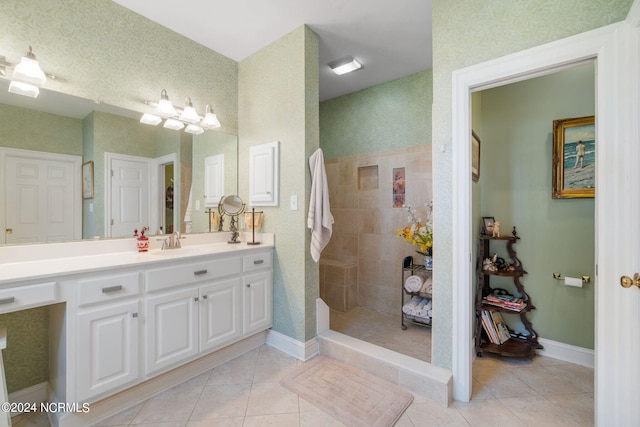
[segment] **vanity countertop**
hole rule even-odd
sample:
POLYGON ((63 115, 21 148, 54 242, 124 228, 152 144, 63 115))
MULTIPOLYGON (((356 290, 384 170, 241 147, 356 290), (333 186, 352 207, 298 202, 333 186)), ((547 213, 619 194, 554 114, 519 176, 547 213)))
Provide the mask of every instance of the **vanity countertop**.
POLYGON ((52 255, 48 257, 42 255, 33 260, 19 259, 12 262, 3 262, 0 258, 0 285, 13 284, 20 281, 42 279, 51 280, 51 277, 103 270, 118 267, 126 267, 158 264, 162 265, 168 261, 182 260, 220 254, 234 254, 246 251, 254 251, 266 248, 273 248, 273 236, 263 236, 267 238, 259 245, 249 245, 245 242, 230 244, 217 238, 207 242, 202 239, 195 239, 181 248, 164 250, 153 248, 146 252, 137 252, 137 250, 115 250, 111 252, 106 252, 104 247, 96 249, 94 242, 81 242, 69 243, 77 245, 87 244, 85 255, 68 255, 74 250, 66 251, 60 249, 66 243, 56 244, 57 248, 52 251, 52 255))

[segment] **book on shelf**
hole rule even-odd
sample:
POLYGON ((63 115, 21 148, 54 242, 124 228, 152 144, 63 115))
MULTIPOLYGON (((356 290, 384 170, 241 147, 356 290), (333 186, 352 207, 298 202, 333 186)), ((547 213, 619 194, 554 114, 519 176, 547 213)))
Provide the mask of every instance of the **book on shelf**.
POLYGON ((488 295, 483 299, 483 303, 507 309, 513 311, 520 311, 528 305, 522 299, 511 295, 502 295, 498 296, 494 295, 488 295))
POLYGON ((501 344, 509 340, 511 336, 509 330, 500 313, 495 311, 490 311, 490 314, 493 320, 494 325, 499 339, 501 344))
POLYGON ((481 314, 482 324, 489 339, 491 343, 496 344, 500 344, 500 339, 497 334, 493 320, 488 310, 482 310, 481 314))

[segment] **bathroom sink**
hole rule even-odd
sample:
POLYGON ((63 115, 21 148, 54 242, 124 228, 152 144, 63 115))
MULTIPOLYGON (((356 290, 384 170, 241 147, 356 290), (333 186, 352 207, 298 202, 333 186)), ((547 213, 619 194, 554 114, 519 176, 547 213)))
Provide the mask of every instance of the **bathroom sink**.
POLYGON ((184 256, 195 255, 200 253, 204 253, 203 249, 198 247, 183 247, 179 248, 160 250, 155 250, 148 252, 151 254, 157 256, 169 257, 178 256, 184 256))

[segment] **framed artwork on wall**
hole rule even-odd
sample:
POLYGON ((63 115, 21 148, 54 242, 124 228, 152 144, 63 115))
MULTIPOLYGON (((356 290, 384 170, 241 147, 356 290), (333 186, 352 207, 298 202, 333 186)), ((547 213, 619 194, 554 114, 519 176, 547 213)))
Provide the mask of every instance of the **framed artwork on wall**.
POLYGON ((82 191, 83 199, 94 199, 94 163, 92 160, 82 164, 82 191))
POLYGON ((472 136, 471 141, 472 145, 471 156, 471 165, 472 179, 475 183, 479 181, 480 167, 480 140, 477 134, 472 129, 472 136))
POLYGON ((553 181, 552 198, 582 198, 595 197, 595 168, 596 156, 595 115, 577 118, 559 119, 553 121, 553 181))

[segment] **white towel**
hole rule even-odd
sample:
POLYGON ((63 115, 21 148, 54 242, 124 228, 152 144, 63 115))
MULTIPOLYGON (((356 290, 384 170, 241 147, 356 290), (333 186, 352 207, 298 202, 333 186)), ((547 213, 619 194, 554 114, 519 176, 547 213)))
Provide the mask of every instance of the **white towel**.
POLYGON ((416 275, 412 275, 406 278, 404 285, 405 289, 409 292, 419 292, 423 286, 423 281, 421 277, 416 275))
POLYGON ((309 162, 312 178, 309 208, 307 223, 308 228, 311 229, 312 235, 310 247, 311 254, 314 261, 318 262, 321 252, 329 242, 332 234, 332 226, 334 219, 330 211, 328 183, 324 166, 324 161, 323 154, 321 149, 317 149, 309 158, 309 162))
POLYGON ((433 289, 433 279, 430 277, 426 279, 423 284, 420 291, 424 293, 431 294, 432 294, 433 289))

